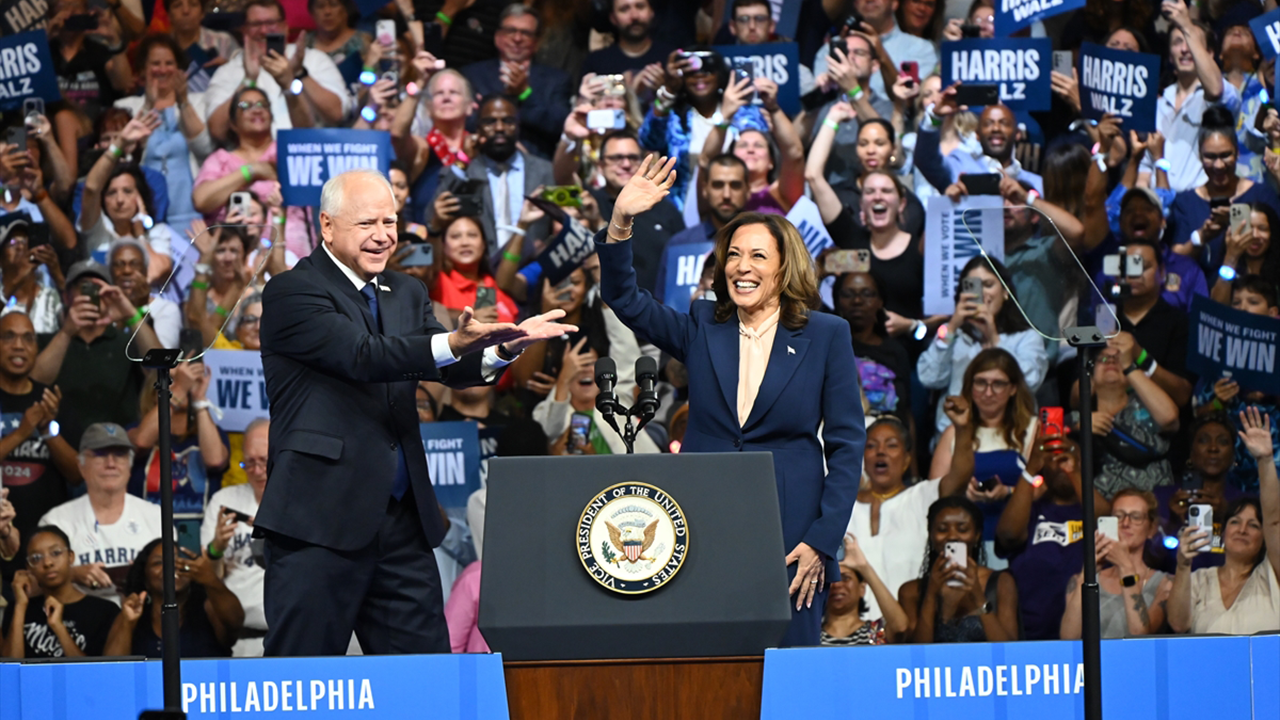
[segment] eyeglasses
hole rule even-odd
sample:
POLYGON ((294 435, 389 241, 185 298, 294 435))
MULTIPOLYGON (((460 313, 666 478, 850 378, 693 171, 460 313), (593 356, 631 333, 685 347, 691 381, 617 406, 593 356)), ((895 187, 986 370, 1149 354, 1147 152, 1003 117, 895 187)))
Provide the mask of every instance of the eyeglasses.
POLYGON ((239 462, 239 467, 245 470, 266 469, 267 465, 267 461, 263 459, 258 460, 247 460, 239 462))
POLYGON ((27 237, 13 237, 7 241, 7 244, 11 246, 21 246, 26 247, 29 243, 27 237))
POLYGON ((99 459, 103 459, 108 457, 122 461, 128 459, 132 452, 130 449, 119 447, 91 450, 89 452, 91 456, 99 459))
POLYGON ((757 25, 765 25, 771 21, 771 16, 768 14, 759 14, 753 15, 744 14, 737 15, 734 19, 737 24, 747 26, 754 24, 757 25))
POLYGON ((252 325, 260 323, 260 316, 246 314, 241 317, 239 325, 252 325))
POLYGON ((283 21, 278 19, 276 20, 264 20, 244 23, 243 27, 246 29, 270 29, 275 27, 283 21))
POLYGON ((613 164, 621 164, 625 163, 634 164, 639 163, 642 159, 640 155, 636 154, 616 154, 612 155, 601 156, 603 161, 613 164))
POLYGON ((251 101, 242 101, 244 100, 238 102, 237 107, 241 110, 247 110, 251 108, 264 109, 269 107, 268 103, 264 100, 251 101))
POLYGON ((1121 525, 1127 521, 1132 524, 1141 524, 1148 520, 1148 513, 1136 511, 1131 513, 1119 512, 1113 512, 1116 518, 1121 525))
POLYGON ((20 342, 29 345, 35 345, 37 340, 35 333, 24 333, 6 332, 0 335, 0 344, 12 344, 16 342, 20 342))
POLYGON ((991 392, 1000 393, 1006 391, 1011 387, 1012 383, 1005 380, 997 380, 975 379, 973 382, 973 389, 975 393, 984 393, 991 392))
POLYGON ((526 39, 534 39, 537 35, 536 31, 534 31, 506 26, 498 28, 497 32, 500 34, 509 35, 518 35, 526 39))
MULTIPOLYGON (((69 552, 67 548, 59 546, 52 548, 48 551, 48 557, 56 561, 61 558, 69 552)), ((40 565, 45 558, 45 555, 41 553, 32 553, 27 556, 27 562, 30 567, 36 567, 40 565)))
POLYGON ((872 57, 872 53, 868 50, 864 49, 849 49, 848 55, 866 59, 872 57))

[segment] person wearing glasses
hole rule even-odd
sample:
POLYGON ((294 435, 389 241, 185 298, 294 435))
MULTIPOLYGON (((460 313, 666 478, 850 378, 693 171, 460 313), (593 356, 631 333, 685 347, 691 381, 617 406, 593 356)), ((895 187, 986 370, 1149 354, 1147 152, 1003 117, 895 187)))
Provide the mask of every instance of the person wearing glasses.
POLYGON ((531 61, 537 49, 541 25, 540 16, 536 10, 521 3, 511 3, 502 11, 493 40, 499 57, 467 65, 460 69, 480 96, 500 94, 516 99, 519 103, 521 140, 530 151, 545 159, 551 159, 563 125, 573 99, 573 90, 569 76, 555 68, 531 61))
POLYGON ((247 482, 226 486, 215 493, 206 504, 201 530, 201 545, 214 563, 214 568, 228 588, 239 600, 245 614, 244 626, 232 651, 234 657, 257 657, 263 655, 263 642, 267 629, 263 605, 263 584, 265 572, 260 555, 256 558, 251 537, 253 525, 267 481, 267 465, 270 422, 267 418, 257 418, 249 423, 243 434, 243 459, 238 462, 238 467, 247 478, 247 482))
POLYGON ((772 42, 785 41, 776 35, 776 25, 769 0, 734 0, 730 14, 730 20, 726 27, 735 40, 737 45, 755 45, 772 42))
POLYGON ((310 127, 315 123, 324 126, 337 126, 351 111, 353 104, 340 71, 324 51, 306 47, 305 36, 286 48, 284 56, 266 49, 268 34, 289 34, 280 0, 249 0, 245 7, 244 50, 219 67, 212 77, 205 95, 206 121, 209 132, 216 141, 225 142, 235 122, 233 107, 239 100, 236 96, 243 88, 257 88, 263 91, 279 129, 310 127))
POLYGON ((5 609, 2 627, 4 639, 0 649, 0 656, 17 659, 32 658, 64 658, 102 655, 108 634, 120 609, 113 603, 97 597, 89 596, 77 589, 71 578, 73 557, 68 536, 57 526, 42 526, 37 528, 28 543, 26 559, 27 570, 17 570, 12 584, 13 602, 5 609))
POLYGON ((63 529, 71 541, 69 547, 75 557, 69 573, 72 580, 82 592, 119 603, 119 592, 132 561, 146 544, 162 535, 161 507, 128 492, 129 477, 134 455, 134 447, 125 429, 116 423, 95 423, 85 430, 80 441, 79 467, 84 479, 86 494, 54 507, 40 518, 38 526, 55 525, 63 529))
MULTIPOLYGON (((1164 625, 1167 601, 1174 579, 1168 574, 1148 566, 1144 548, 1157 529, 1158 510, 1156 497, 1149 491, 1127 488, 1117 492, 1112 502, 1111 515, 1118 518, 1118 540, 1095 531, 1095 551, 1100 589, 1100 628, 1102 638, 1121 638, 1157 634, 1164 625)), ((1071 579, 1066 594, 1066 608, 1061 621, 1060 638, 1064 640, 1078 640, 1082 635, 1081 612, 1083 577, 1083 571, 1071 579)))

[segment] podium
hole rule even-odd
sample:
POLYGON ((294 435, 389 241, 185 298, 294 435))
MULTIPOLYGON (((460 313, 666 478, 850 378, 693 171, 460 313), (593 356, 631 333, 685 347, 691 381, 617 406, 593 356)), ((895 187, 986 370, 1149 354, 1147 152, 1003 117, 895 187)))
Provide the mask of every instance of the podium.
MULTIPOLYGON (((563 692, 604 692, 606 685, 582 681, 593 672, 619 674, 680 675, 697 687, 705 678, 707 692, 717 692, 718 677, 735 678, 757 688, 753 703, 759 703, 757 665, 766 647, 777 647, 791 619, 777 489, 771 453, 696 453, 677 455, 629 455, 491 459, 489 468, 479 626, 492 650, 503 653, 513 694, 512 709, 523 706, 520 688, 541 689, 540 695, 560 707, 597 707, 592 698, 565 699, 563 692), (593 528, 606 521, 624 524, 630 503, 602 508, 598 498, 612 499, 615 492, 637 492, 636 485, 652 486, 652 497, 676 503, 688 533, 679 569, 650 589, 631 582, 634 595, 608 588, 587 569, 595 562, 582 550, 608 544, 610 540, 580 544, 589 513, 596 512, 593 528)), ((609 564, 624 565, 623 551, 605 547, 609 564)), ((545 717, 559 716, 544 705, 545 717)), ((617 703, 614 694, 599 705, 617 703)))

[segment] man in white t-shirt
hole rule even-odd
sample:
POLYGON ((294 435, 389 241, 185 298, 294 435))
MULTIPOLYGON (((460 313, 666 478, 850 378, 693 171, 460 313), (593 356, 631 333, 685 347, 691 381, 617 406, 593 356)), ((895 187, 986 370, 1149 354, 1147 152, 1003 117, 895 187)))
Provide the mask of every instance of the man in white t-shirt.
POLYGON ((40 519, 39 526, 56 525, 70 537, 74 563, 71 571, 72 579, 83 592, 119 603, 119 595, 129 568, 137 554, 147 543, 161 536, 162 528, 160 507, 126 492, 133 461, 133 447, 124 428, 114 423, 97 423, 90 426, 81 436, 79 462, 87 491, 85 495, 54 507, 40 519))
POLYGON ((253 530, 252 519, 257 513, 267 479, 269 420, 260 417, 251 422, 244 431, 242 466, 249 482, 223 488, 213 495, 207 503, 201 530, 201 542, 208 555, 220 564, 224 582, 240 601, 245 613, 244 626, 232 651, 234 657, 259 657, 263 655, 263 641, 267 628, 263 605, 263 584, 265 569, 255 557, 251 539, 253 530))

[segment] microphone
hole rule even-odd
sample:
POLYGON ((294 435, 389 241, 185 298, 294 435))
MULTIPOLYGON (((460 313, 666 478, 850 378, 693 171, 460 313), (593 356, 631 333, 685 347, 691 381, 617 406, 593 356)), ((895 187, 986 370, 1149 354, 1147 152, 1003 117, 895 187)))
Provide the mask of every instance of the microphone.
POLYGON ((636 360, 635 373, 639 391, 635 408, 642 420, 641 426, 653 418, 659 407, 659 402, 655 387, 657 379, 658 367, 656 359, 646 355, 642 355, 636 360))
POLYGON ((595 365, 595 381, 599 391, 596 400, 596 407, 601 413, 606 421, 617 431, 616 423, 613 416, 620 407, 614 389, 617 379, 616 363, 612 358, 605 356, 598 359, 595 365))

